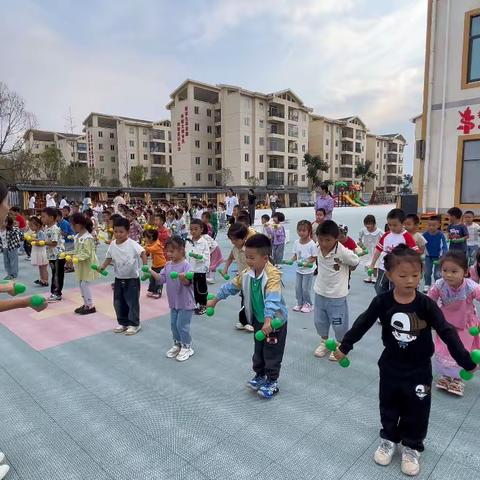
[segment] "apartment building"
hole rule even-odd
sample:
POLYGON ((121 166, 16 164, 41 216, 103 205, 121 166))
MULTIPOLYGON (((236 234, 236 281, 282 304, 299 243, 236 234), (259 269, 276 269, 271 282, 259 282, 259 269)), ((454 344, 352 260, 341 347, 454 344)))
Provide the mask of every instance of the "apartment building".
POLYGON ((171 95, 171 100, 167 107, 171 111, 173 159, 175 167, 175 183, 179 186, 221 186, 227 183, 233 186, 247 186, 256 185, 277 188, 284 186, 308 187, 303 157, 308 147, 308 127, 310 108, 306 107, 298 96, 290 90, 267 94, 249 91, 237 86, 225 85, 211 85, 186 79, 171 95), (225 170, 231 174, 231 178, 225 178, 225 170))
POLYGON ((162 174, 169 173, 173 174, 172 154, 170 124, 168 120, 156 122, 126 117, 102 114, 92 112, 83 122, 87 145, 87 157, 89 167, 94 168, 100 176, 109 181, 118 181, 124 186, 130 186, 130 175, 133 167, 143 167, 145 178, 154 178, 162 174))
POLYGON ((61 151, 63 158, 69 163, 75 162, 87 164, 87 151, 85 135, 81 134, 53 132, 33 129, 28 129, 24 135, 24 149, 36 155, 40 154, 50 147, 54 147, 61 151))
POLYGON ((434 211, 443 213, 453 206, 474 211, 480 213, 480 8, 478 0, 429 0, 428 4, 423 107, 422 115, 415 118, 416 143, 415 166, 414 171, 418 172, 418 180, 414 183, 419 195, 419 208, 421 212, 434 211))

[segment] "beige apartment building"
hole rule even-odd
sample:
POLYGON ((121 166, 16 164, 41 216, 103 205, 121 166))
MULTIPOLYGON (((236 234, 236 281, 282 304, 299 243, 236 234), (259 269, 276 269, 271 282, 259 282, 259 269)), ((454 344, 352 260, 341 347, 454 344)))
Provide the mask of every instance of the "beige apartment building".
POLYGON ((48 148, 53 147, 61 151, 63 157, 67 163, 77 162, 83 164, 87 164, 87 152, 85 134, 64 133, 29 129, 24 133, 24 149, 36 155, 40 154, 48 148))
POLYGON ((248 186, 255 185, 281 189, 286 186, 307 187, 306 169, 303 163, 303 157, 308 148, 308 126, 311 109, 305 106, 299 97, 289 90, 268 94, 250 91, 231 85, 211 85, 186 79, 171 95, 171 100, 167 107, 171 111, 173 161, 175 168, 175 186, 222 186, 226 183, 233 186, 248 186), (225 169, 231 173, 231 178, 225 179, 225 169))
POLYGON ((87 148, 87 156, 88 166, 96 169, 97 174, 108 180, 118 181, 124 186, 130 186, 130 176, 132 167, 143 167, 145 178, 152 178, 167 173, 173 174, 172 154, 170 124, 168 120, 156 122, 126 117, 95 113, 91 113, 83 122, 87 148))

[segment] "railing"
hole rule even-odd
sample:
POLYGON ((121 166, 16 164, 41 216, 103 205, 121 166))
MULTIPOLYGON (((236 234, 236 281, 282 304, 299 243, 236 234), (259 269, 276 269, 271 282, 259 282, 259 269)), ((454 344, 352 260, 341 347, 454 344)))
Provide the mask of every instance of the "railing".
POLYGON ((221 122, 221 115, 214 115, 214 122, 216 123, 221 122))
POLYGON ((284 118, 284 114, 282 111, 275 109, 271 109, 273 108, 269 109, 269 116, 274 117, 284 118))

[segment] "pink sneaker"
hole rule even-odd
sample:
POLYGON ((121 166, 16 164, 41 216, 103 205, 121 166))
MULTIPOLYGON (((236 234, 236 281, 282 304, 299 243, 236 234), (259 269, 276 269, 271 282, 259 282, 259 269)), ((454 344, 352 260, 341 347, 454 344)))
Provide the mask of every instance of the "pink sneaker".
POLYGON ((305 304, 304 304, 300 311, 303 313, 311 313, 313 309, 312 305, 311 305, 307 303, 305 304))
POLYGON ((291 309, 296 312, 300 312, 301 311, 303 307, 302 307, 298 305, 295 306, 291 309))

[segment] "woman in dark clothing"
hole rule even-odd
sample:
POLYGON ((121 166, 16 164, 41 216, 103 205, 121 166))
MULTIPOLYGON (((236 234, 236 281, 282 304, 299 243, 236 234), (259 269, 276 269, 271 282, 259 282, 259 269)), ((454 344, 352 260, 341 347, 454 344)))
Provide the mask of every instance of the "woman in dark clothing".
POLYGON ((256 196, 253 189, 249 189, 248 192, 248 210, 250 218, 250 225, 253 225, 255 221, 255 212, 256 200, 256 196))

